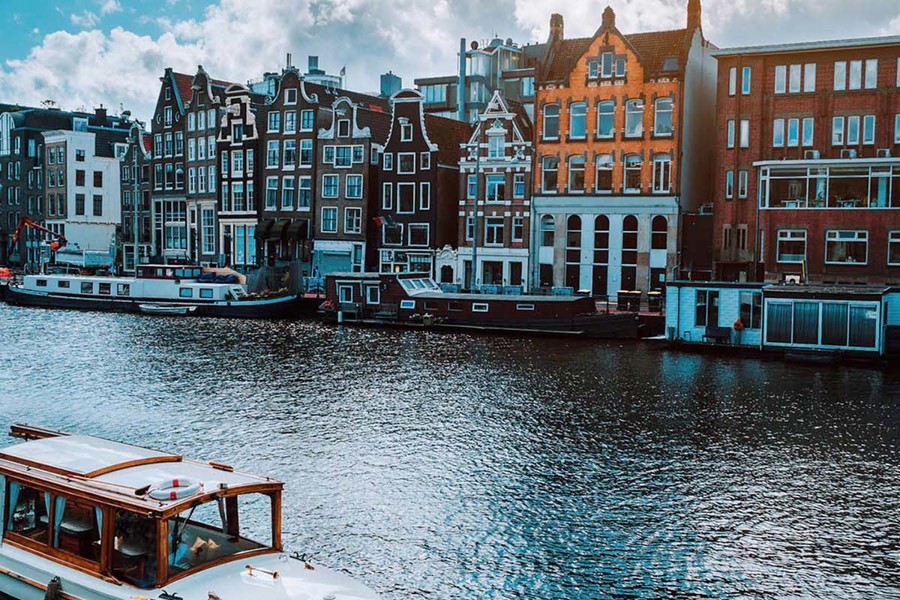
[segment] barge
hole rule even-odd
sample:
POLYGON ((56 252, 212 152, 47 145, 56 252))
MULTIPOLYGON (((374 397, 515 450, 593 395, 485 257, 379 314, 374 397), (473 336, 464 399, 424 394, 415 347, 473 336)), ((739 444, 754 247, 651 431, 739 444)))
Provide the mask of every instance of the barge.
POLYGON ((302 310, 303 298, 295 294, 250 295, 238 274, 226 274, 198 267, 165 265, 140 265, 135 277, 120 277, 93 275, 52 274, 25 275, 21 283, 11 284, 7 287, 5 301, 11 305, 31 307, 136 313, 160 315, 182 315, 235 318, 293 318, 302 310))
POLYGON ((59 599, 76 600, 374 600, 379 597, 373 590, 346 576, 284 551, 281 537, 282 483, 271 478, 242 473, 225 464, 190 461, 177 454, 152 450, 89 436, 73 435, 25 425, 14 425, 11 434, 29 441, 0 450, 0 507, 3 517, 3 533, 0 542, 0 595, 23 600, 59 599))
POLYGON ((337 273, 326 276, 325 299, 319 310, 328 321, 351 324, 526 333, 616 339, 634 339, 639 337, 640 323, 635 313, 599 313, 595 300, 586 296, 516 295, 449 293, 442 290, 428 274, 416 273, 390 274, 366 273, 337 273))

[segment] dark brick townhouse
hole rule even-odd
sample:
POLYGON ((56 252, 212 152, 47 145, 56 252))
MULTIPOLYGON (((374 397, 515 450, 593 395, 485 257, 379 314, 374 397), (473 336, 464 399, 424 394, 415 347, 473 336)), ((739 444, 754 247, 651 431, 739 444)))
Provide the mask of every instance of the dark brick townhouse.
POLYGON ((439 250, 456 248, 458 244, 459 173, 461 145, 468 141, 473 128, 464 123, 424 113, 424 96, 417 91, 406 89, 393 95, 390 131, 383 149, 380 168, 381 186, 380 200, 377 205, 378 229, 374 237, 378 269, 382 272, 423 272, 436 276, 436 256, 439 250))

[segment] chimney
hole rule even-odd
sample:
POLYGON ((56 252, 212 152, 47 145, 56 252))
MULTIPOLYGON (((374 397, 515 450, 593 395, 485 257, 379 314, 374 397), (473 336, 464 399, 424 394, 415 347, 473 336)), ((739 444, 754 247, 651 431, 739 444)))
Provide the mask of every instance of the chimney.
POLYGON ((286 67, 287 69, 291 69, 292 65, 292 55, 291 53, 287 53, 286 58, 286 67))
POLYGON ((606 30, 615 29, 615 14, 613 10, 609 5, 604 10, 602 14, 602 21, 601 28, 606 30))
POLYGON ((107 116, 107 109, 101 105, 95 109, 96 125, 100 127, 104 127, 108 125, 107 116))
POLYGON ((561 14, 555 13, 551 15, 550 26, 550 41, 559 40, 564 39, 564 20, 561 14))
POLYGON ((700 0, 689 0, 687 8, 687 28, 689 32, 693 32, 695 30, 702 30, 701 15, 701 4, 700 0))

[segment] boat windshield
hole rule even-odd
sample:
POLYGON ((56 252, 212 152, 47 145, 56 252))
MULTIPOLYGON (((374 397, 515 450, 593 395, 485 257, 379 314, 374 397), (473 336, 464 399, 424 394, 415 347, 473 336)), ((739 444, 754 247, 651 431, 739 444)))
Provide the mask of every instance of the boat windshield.
POLYGON ((273 498, 263 494, 247 494, 225 498, 218 498, 188 509, 168 521, 167 551, 168 561, 168 572, 170 576, 251 551, 270 547, 269 543, 262 543, 254 540, 272 540, 272 523, 271 514, 273 498))

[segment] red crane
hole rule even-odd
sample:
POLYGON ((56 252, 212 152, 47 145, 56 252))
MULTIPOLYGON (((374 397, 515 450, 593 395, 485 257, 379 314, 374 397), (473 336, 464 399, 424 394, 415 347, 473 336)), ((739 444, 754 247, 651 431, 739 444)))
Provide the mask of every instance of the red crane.
POLYGON ((22 217, 19 221, 16 229, 12 237, 12 247, 15 247, 18 239, 24 227, 29 227, 45 233, 55 238, 50 244, 51 256, 55 256, 56 251, 66 246, 68 242, 66 237, 62 234, 58 233, 38 224, 26 217, 22 217))

